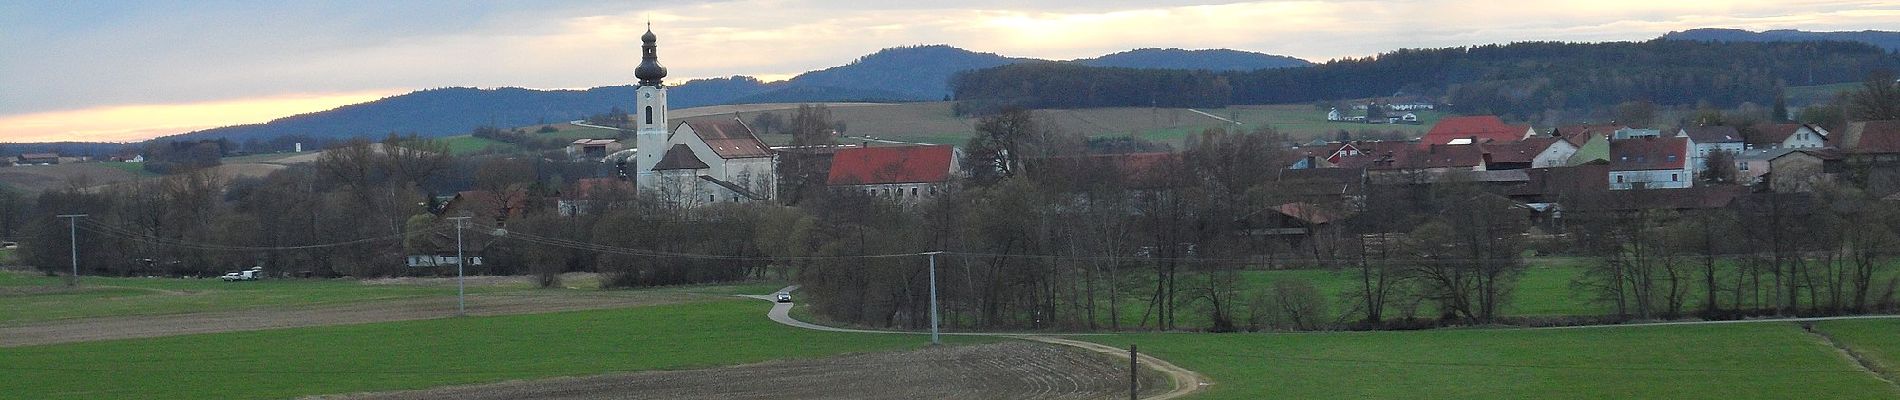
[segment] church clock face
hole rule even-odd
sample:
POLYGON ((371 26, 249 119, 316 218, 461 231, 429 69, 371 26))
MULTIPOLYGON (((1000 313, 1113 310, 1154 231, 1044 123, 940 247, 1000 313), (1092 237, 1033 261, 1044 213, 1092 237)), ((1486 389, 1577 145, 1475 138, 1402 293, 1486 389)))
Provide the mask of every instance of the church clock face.
POLYGON ((645 98, 649 98, 649 100, 652 96, 652 93, 646 93, 644 94, 643 94, 645 98))

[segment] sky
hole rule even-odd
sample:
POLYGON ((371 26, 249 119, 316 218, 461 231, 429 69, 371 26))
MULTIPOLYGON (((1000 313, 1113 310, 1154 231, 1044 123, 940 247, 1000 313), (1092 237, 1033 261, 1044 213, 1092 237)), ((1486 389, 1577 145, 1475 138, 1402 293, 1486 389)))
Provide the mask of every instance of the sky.
POLYGON ((244 0, 0 1, 0 142, 77 141, 131 141, 219 126, 260 122, 424 89, 456 86, 477 87, 580 88, 631 84, 639 56, 639 36, 651 22, 671 81, 742 74, 778 81, 805 71, 840 65, 882 48, 937 43, 1016 57, 1075 59, 1146 47, 1227 48, 1293 56, 1317 62, 1344 57, 1364 57, 1396 49, 1550 40, 1581 42, 1644 40, 1672 31, 1703 27, 1812 30, 1900 30, 1900 1, 1829 0, 1647 1, 1492 1, 1408 0, 1404 1, 976 0, 915 2, 902 0, 532 1, 405 0, 257 1, 244 0))

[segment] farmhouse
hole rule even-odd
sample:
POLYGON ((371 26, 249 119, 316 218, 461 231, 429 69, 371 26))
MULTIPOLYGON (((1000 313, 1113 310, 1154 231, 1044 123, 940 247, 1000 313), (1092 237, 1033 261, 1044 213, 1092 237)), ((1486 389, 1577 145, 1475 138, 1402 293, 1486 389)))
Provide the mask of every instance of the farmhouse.
POLYGON ((1610 141, 1610 161, 1609 188, 1613 190, 1640 189, 1682 188, 1691 187, 1694 175, 1693 166, 1688 159, 1689 139, 1681 137, 1649 137, 1610 141))
POLYGON ((566 155, 571 159, 596 161, 604 159, 609 155, 624 149, 624 145, 614 139, 577 139, 566 148, 566 155))
POLYGON ((1507 142, 1519 141, 1536 133, 1529 125, 1511 125, 1503 123, 1497 116, 1469 116, 1449 117, 1441 120, 1420 140, 1419 147, 1435 145, 1507 142))
POLYGON ((1677 137, 1688 138, 1693 149, 1691 156, 1692 165, 1697 172, 1707 171, 1706 159, 1710 153, 1719 151, 1728 153, 1732 155, 1742 152, 1745 148, 1743 137, 1735 128, 1727 126, 1699 126, 1682 128, 1677 133, 1677 137))
POLYGON ((1819 126, 1808 124, 1762 124, 1755 127, 1759 134, 1755 140, 1751 140, 1749 145, 1754 148, 1769 149, 1788 148, 1792 149, 1815 148, 1821 148, 1830 145, 1828 141, 1829 132, 1819 126))
POLYGON ((741 120, 682 122, 669 133, 667 129, 667 90, 662 83, 667 71, 657 61, 656 37, 650 30, 643 35, 643 62, 635 71, 640 84, 636 90, 636 130, 635 179, 641 195, 678 207, 690 207, 722 202, 764 201, 773 198, 776 191, 776 162, 774 153, 741 120))
POLYGON ((55 153, 28 153, 17 156, 15 163, 19 165, 52 165, 60 163, 60 156, 55 153))
POLYGON ((826 184, 834 190, 857 191, 906 203, 912 203, 947 193, 954 178, 960 174, 961 153, 955 147, 946 145, 927 145, 929 146, 865 147, 841 149, 833 156, 826 184))
POLYGON ((1554 137, 1534 137, 1518 141, 1485 146, 1487 158, 1487 168, 1496 170, 1534 168, 1545 168, 1565 166, 1570 158, 1577 152, 1577 147, 1567 141, 1554 137))

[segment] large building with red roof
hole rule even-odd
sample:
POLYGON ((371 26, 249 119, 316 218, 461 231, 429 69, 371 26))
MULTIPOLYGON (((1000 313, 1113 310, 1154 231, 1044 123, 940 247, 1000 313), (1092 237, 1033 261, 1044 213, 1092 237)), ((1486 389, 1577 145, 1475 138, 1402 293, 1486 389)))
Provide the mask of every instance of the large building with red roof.
POLYGON ((1496 116, 1484 115, 1486 116, 1469 116, 1447 117, 1439 121, 1420 141, 1419 146, 1455 144, 1474 144, 1512 142, 1520 140, 1535 134, 1534 129, 1527 125, 1514 125, 1506 124, 1496 116))
POLYGON ((961 154, 955 147, 946 145, 922 145, 890 147, 860 147, 840 149, 833 156, 826 184, 834 190, 847 191, 861 191, 867 194, 908 202, 934 197, 944 193, 955 178, 960 175, 961 154))

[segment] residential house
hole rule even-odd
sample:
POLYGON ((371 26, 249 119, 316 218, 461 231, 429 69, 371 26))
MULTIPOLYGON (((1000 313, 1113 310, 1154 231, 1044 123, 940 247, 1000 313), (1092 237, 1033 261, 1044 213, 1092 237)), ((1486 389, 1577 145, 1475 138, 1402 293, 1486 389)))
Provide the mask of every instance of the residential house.
POLYGON ((1519 141, 1484 145, 1487 155, 1487 169, 1497 170, 1558 167, 1568 165, 1568 161, 1577 151, 1577 147, 1565 140, 1554 137, 1543 136, 1529 138, 1519 141))
POLYGON ((1790 148, 1757 148, 1744 151, 1736 156, 1736 171, 1735 182, 1746 185, 1750 185, 1761 182, 1766 174, 1771 173, 1771 165, 1769 161, 1786 154, 1798 150, 1790 148))
POLYGON ((1551 136, 1560 137, 1578 146, 1588 142, 1590 137, 1595 136, 1610 137, 1616 131, 1629 128, 1628 126, 1616 124, 1582 124, 1553 128, 1551 136))
POLYGON ((1503 123, 1497 116, 1483 115, 1485 116, 1468 116, 1448 117, 1440 120, 1417 144, 1421 147, 1436 145, 1514 142, 1535 135, 1534 129, 1527 125, 1512 125, 1503 123))
POLYGON ((1694 166, 1689 159, 1690 140, 1684 137, 1647 137, 1609 141, 1610 159, 1609 187, 1613 190, 1642 189, 1686 188, 1694 185, 1694 166))
POLYGON ((1697 172, 1704 172, 1708 170, 1706 160, 1710 153, 1718 151, 1727 152, 1732 155, 1741 153, 1746 147, 1744 139, 1737 129, 1727 126, 1700 126, 1681 128, 1675 136, 1689 139, 1692 148, 1691 159, 1692 164, 1697 172))
POLYGON ((18 165, 51 165, 58 164, 62 161, 60 155, 56 153, 27 153, 18 155, 15 162, 18 165))
POLYGON ((637 190, 630 182, 616 178, 585 178, 577 181, 567 190, 563 191, 557 205, 559 215, 565 217, 588 215, 597 212, 603 203, 610 202, 620 198, 631 198, 637 190))
POLYGON ((1336 107, 1330 108, 1327 114, 1327 121, 1343 121, 1344 119, 1342 115, 1338 109, 1336 107))
POLYGON ((1342 231, 1338 226, 1342 220, 1353 215, 1355 210, 1347 208, 1338 208, 1303 202, 1291 202, 1263 209, 1236 220, 1236 233, 1242 236, 1274 238, 1283 241, 1289 248, 1301 253, 1314 254, 1330 253, 1332 244, 1337 243, 1342 231))
POLYGON ((1627 128, 1622 128, 1612 132, 1610 139, 1627 139, 1647 137, 1659 137, 1663 136, 1661 130, 1657 129, 1627 128))
POLYGON ((955 147, 947 145, 923 145, 915 146, 846 148, 838 150, 832 158, 826 184, 836 191, 855 191, 904 203, 912 203, 948 193, 955 178, 960 175, 961 153, 955 147))
POLYGON ((533 195, 526 190, 514 189, 503 192, 476 190, 459 192, 443 205, 440 215, 447 216, 465 216, 492 221, 499 226, 509 220, 517 219, 530 214, 547 211, 555 211, 558 198, 545 198, 533 195))
POLYGON ((1763 149, 1769 149, 1788 148, 1793 149, 1820 148, 1829 146, 1829 133, 1824 129, 1816 125, 1806 124, 1762 124, 1756 126, 1757 136, 1751 140, 1749 144, 1752 148, 1763 149))
POLYGON ((572 142, 566 149, 567 156, 571 159, 597 161, 604 159, 610 154, 623 150, 625 146, 615 139, 579 139, 572 142))

